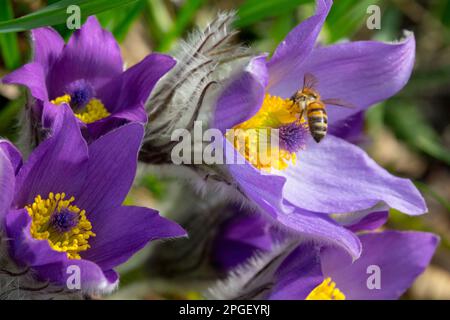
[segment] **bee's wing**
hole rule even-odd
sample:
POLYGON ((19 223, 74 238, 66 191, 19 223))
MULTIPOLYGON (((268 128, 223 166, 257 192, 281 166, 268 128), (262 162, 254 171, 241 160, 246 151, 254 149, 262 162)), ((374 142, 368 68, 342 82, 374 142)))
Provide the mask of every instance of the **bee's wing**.
POLYGON ((339 107, 352 108, 356 108, 355 106, 350 103, 340 99, 336 99, 330 98, 332 99, 326 99, 322 100, 322 102, 328 105, 339 106, 339 107))
POLYGON ((310 73, 305 73, 304 78, 303 89, 307 89, 305 88, 311 89, 315 89, 315 88, 318 84, 318 80, 315 76, 310 73))

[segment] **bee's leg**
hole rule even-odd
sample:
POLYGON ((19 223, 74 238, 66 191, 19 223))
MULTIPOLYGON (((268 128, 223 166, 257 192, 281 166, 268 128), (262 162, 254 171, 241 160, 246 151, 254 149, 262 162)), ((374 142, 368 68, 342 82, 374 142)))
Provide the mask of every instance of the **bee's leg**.
POLYGON ((300 122, 303 116, 304 110, 304 108, 302 108, 298 116, 298 119, 300 122))

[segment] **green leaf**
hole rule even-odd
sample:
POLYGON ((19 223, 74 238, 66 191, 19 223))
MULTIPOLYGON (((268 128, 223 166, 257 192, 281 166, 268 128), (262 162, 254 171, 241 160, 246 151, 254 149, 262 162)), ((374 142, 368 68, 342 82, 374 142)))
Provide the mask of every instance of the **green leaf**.
POLYGON ((123 41, 131 25, 139 16, 146 3, 146 2, 142 0, 138 0, 137 2, 117 8, 98 14, 98 18, 103 26, 112 32, 118 42, 123 41))
POLYGON ((388 107, 385 108, 385 120, 387 125, 393 130, 397 137, 403 140, 411 146, 438 160, 450 165, 450 150, 446 149, 442 144, 438 133, 429 125, 417 106, 412 103, 390 103, 388 107))
MULTIPOLYGON (((0 34, 0 42, 1 54, 6 68, 10 70, 15 68, 19 66, 21 61, 19 48, 18 45, 17 34, 12 33, 10 34, 0 34)), ((0 2, 0 21, 10 20, 14 17, 11 2, 10 0, 4 0, 0 2)))
POLYGON ((289 13, 285 13, 277 17, 272 26, 270 30, 270 37, 274 42, 277 45, 285 38, 290 31, 294 28, 296 24, 296 20, 295 20, 293 15, 290 11, 289 13))
POLYGON ((410 80, 407 85, 402 91, 402 96, 407 96, 408 98, 412 98, 416 97, 418 92, 426 92, 435 90, 443 87, 445 88, 450 85, 450 65, 446 66, 445 65, 438 68, 429 70, 427 69, 418 69, 414 72, 414 76, 410 80))
POLYGON ((235 27, 239 28, 243 28, 263 19, 270 17, 274 17, 288 13, 293 11, 298 5, 312 2, 312 0, 246 0, 238 9, 238 19, 235 23, 235 27))
POLYGON ((68 6, 73 5, 79 6, 82 17, 86 17, 95 14, 120 6, 128 4, 138 0, 61 0, 42 9, 27 15, 11 20, 0 22, 0 33, 24 31, 43 26, 55 25, 58 24, 65 23, 68 16, 66 11, 68 6))
POLYGON ((169 51, 172 47, 174 43, 185 31, 195 16, 195 15, 205 0, 186 0, 183 5, 178 12, 174 23, 167 33, 162 38, 161 42, 158 48, 158 51, 169 51))
POLYGON ((149 32, 151 36, 154 43, 154 47, 158 47, 163 40, 165 35, 172 27, 174 23, 167 7, 163 0, 147 0, 147 9, 148 17, 147 21, 149 28, 149 32))
POLYGON ((367 13, 368 6, 375 5, 380 1, 376 0, 363 0, 359 1, 349 0, 340 0, 333 5, 327 18, 326 23, 330 36, 328 41, 334 42, 343 38, 348 38, 355 34, 364 23, 369 16, 367 13))
POLYGON ((387 5, 382 14, 381 29, 377 31, 374 37, 375 40, 388 42, 399 37, 399 30, 402 30, 401 21, 402 23, 402 14, 396 6, 392 5, 387 5))
POLYGON ((433 4, 433 10, 432 10, 434 13, 447 28, 450 28, 450 0, 441 0, 439 1, 435 1, 433 4))
POLYGON ((155 198, 159 200, 163 199, 166 194, 167 190, 167 185, 162 181, 155 176, 153 175, 146 175, 142 180, 142 184, 150 191, 155 198))

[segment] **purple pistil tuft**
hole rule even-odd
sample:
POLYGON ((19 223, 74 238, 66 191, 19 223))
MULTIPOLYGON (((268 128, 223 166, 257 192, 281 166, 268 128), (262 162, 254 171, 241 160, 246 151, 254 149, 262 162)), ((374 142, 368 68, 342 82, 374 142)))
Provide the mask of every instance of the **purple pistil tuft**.
POLYGON ((67 86, 67 93, 71 96, 71 100, 70 104, 72 109, 75 111, 84 108, 93 97, 94 99, 95 93, 94 89, 86 80, 78 80, 73 82, 67 86))
POLYGON ((58 212, 54 212, 50 220, 50 223, 53 228, 60 233, 64 233, 69 231, 73 228, 78 224, 78 214, 66 208, 65 208, 58 212))
POLYGON ((294 122, 290 124, 279 127, 279 146, 283 149, 289 152, 297 152, 305 146, 307 134, 307 130, 303 124, 294 122))

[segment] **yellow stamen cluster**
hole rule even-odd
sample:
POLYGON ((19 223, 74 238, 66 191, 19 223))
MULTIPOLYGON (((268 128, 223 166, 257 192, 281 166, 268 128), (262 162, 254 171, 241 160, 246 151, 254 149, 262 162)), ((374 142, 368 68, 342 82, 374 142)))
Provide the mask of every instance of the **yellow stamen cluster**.
MULTIPOLYGON (((75 116, 85 123, 88 124, 105 118, 109 116, 110 114, 102 102, 98 99, 92 98, 88 103, 80 112, 75 112, 75 116)), ((66 94, 51 101, 54 105, 59 105, 63 103, 66 103, 70 105, 71 99, 70 95, 66 94)))
POLYGON ((306 300, 345 300, 345 295, 337 288, 336 287, 336 283, 331 280, 331 278, 326 278, 322 283, 312 290, 310 294, 306 297, 306 300))
POLYGON ((69 104, 70 104, 71 100, 71 96, 67 94, 62 96, 56 98, 56 99, 50 101, 52 104, 59 105, 64 103, 69 104))
POLYGON ((25 207, 32 219, 30 231, 32 236, 36 239, 41 240, 46 239, 53 250, 67 253, 68 258, 73 259, 81 259, 79 253, 90 248, 88 241, 90 237, 97 236, 92 231, 92 226, 90 222, 86 217, 86 212, 71 204, 75 200, 74 197, 67 199, 65 193, 49 193, 48 198, 44 200, 39 194, 35 199, 33 204, 25 207), (61 232, 54 227, 51 222, 52 215, 60 213, 63 210, 68 210, 77 215, 77 224, 72 228, 66 232, 61 232))
POLYGON ((253 117, 242 123, 237 125, 227 132, 227 138, 242 155, 256 168, 268 171, 272 168, 280 170, 287 168, 289 162, 295 163, 296 159, 296 155, 281 148, 271 145, 271 129, 276 129, 282 126, 296 122, 304 122, 304 119, 297 118, 300 112, 298 107, 292 100, 266 94, 264 101, 259 111, 253 117))
POLYGON ((83 122, 88 124, 105 118, 109 116, 110 114, 100 100, 94 98, 90 100, 86 106, 84 111, 80 113, 76 113, 75 115, 83 122))
POLYGON ((289 160, 295 165, 296 159, 296 153, 291 153, 275 145, 272 145, 271 139, 272 139, 270 128, 244 129, 233 128, 233 131, 228 131, 226 136, 228 140, 232 142, 236 150, 245 157, 245 159, 255 167, 268 172, 273 168, 280 170, 287 168, 289 160))

